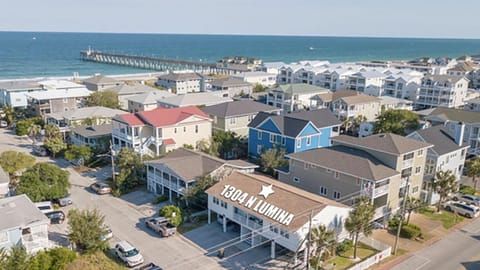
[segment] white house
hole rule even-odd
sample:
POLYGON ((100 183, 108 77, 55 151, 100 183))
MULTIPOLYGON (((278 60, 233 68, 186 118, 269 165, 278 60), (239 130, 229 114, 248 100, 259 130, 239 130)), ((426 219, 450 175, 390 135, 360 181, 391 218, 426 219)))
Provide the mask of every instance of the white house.
POLYGON ((336 240, 341 241, 350 235, 345 229, 344 224, 351 210, 348 206, 336 202, 278 181, 272 178, 255 174, 247 174, 239 172, 234 172, 207 190, 208 198, 208 222, 213 222, 211 213, 216 213, 217 221, 221 224, 223 232, 228 232, 227 223, 232 222, 234 226, 234 231, 239 231, 239 237, 253 247, 263 243, 270 242, 271 252, 271 258, 275 258, 277 251, 281 247, 295 253, 303 251, 306 245, 304 240, 309 231, 309 227, 316 227, 323 225, 329 230, 335 231, 336 240))
POLYGON ((281 85, 276 88, 269 91, 267 95, 267 104, 276 107, 283 109, 284 112, 291 112, 300 110, 312 107, 313 100, 310 98, 322 93, 331 92, 327 89, 320 87, 302 83, 294 84, 281 85))
POLYGON ((467 78, 463 77, 444 75, 430 75, 424 77, 421 82, 420 90, 415 101, 415 105, 417 109, 424 109, 438 107, 456 108, 464 105, 468 87, 469 81, 467 78))
POLYGON ((273 73, 269 73, 260 71, 255 71, 257 72, 247 72, 239 73, 231 76, 240 79, 253 85, 259 84, 266 87, 270 87, 276 84, 277 75, 273 73))

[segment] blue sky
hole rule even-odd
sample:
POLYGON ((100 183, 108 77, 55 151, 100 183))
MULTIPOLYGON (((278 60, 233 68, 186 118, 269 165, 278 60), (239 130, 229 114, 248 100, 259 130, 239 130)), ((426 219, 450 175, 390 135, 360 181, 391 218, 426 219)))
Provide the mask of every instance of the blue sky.
POLYGON ((480 38, 480 23, 479 18, 480 0, 405 0, 401 1, 381 0, 200 0, 37 0, 4 0, 1 8, 0 31, 43 31, 141 33, 228 34, 346 36, 415 37, 454 38, 480 38))

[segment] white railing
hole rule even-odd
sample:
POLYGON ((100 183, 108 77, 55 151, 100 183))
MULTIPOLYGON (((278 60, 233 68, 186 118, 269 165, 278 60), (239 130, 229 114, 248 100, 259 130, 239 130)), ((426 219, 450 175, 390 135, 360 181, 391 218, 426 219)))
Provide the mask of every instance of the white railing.
POLYGON ((244 216, 234 213, 233 216, 233 220, 237 221, 238 222, 243 225, 247 225, 247 218, 248 217, 244 216))
POLYGON ((400 186, 399 187, 401 188, 406 186, 408 179, 408 177, 403 177, 405 178, 401 178, 400 186))
POLYGON ((377 219, 384 216, 388 213, 388 207, 386 206, 381 206, 383 207, 379 207, 375 210, 374 217, 373 219, 377 219))
POLYGON ((367 269, 371 266, 383 260, 391 255, 391 247, 382 243, 378 243, 378 241, 374 241, 374 239, 368 238, 361 238, 360 241, 365 244, 370 246, 380 251, 376 254, 362 261, 347 269, 350 270, 362 270, 367 269), (374 242, 371 241, 373 240, 374 242))
POLYGON ((413 160, 415 159, 411 158, 413 159, 404 160, 402 164, 402 169, 412 167, 413 165, 413 160))
POLYGON ((388 193, 389 191, 389 187, 390 189, 389 185, 385 185, 374 189, 373 195, 374 197, 378 197, 388 193))
POLYGON ((248 220, 247 222, 247 226, 255 230, 261 231, 261 229, 263 226, 251 220, 248 220))

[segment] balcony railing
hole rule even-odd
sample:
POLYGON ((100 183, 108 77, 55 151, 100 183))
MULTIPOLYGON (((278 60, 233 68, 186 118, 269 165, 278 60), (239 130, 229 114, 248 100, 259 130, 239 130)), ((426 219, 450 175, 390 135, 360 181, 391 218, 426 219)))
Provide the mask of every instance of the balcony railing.
POLYGON ((387 194, 389 192, 390 186, 388 185, 383 185, 383 186, 375 188, 373 194, 374 198, 387 194))
POLYGON ((402 169, 412 167, 413 165, 413 157, 412 159, 404 160, 402 164, 402 169))
POLYGON ((389 210, 388 212, 388 207, 386 206, 381 206, 383 207, 378 207, 375 211, 374 215, 374 219, 377 219, 384 216, 388 214, 389 210))
POLYGON ((238 222, 243 225, 247 225, 247 217, 245 216, 234 213, 233 216, 233 220, 237 221, 238 222))

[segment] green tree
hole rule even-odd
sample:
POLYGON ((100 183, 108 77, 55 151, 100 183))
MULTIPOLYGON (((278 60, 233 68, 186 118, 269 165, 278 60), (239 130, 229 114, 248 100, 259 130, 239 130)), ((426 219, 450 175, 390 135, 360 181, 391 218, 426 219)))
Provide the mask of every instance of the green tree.
POLYGON ((480 158, 478 157, 475 158, 470 160, 466 161, 467 176, 471 177, 473 182, 475 191, 477 190, 477 178, 480 177, 480 158))
POLYGON ((194 185, 186 190, 186 192, 182 198, 187 204, 190 203, 207 208, 208 204, 208 196, 205 192, 207 189, 211 187, 219 181, 213 177, 209 175, 206 175, 202 177, 197 181, 196 181, 194 185))
POLYGON ((55 165, 48 163, 37 163, 32 168, 28 169, 22 174, 20 182, 17 189, 17 194, 27 194, 30 199, 35 202, 55 199, 66 196, 70 187, 69 177, 69 173, 55 165))
POLYGON ((60 137, 60 130, 58 126, 50 124, 46 125, 45 126, 45 135, 48 137, 46 138, 60 137))
POLYGON ((216 148, 218 152, 218 157, 225 159, 232 157, 236 158, 245 157, 247 150, 247 145, 241 141, 241 137, 236 134, 235 132, 227 131, 228 132, 217 130, 213 132, 212 138, 216 148))
POLYGON ((391 109, 383 112, 378 116, 373 131, 375 134, 380 133, 393 133, 401 135, 406 135, 407 132, 413 130, 417 128, 419 124, 418 115, 411 111, 407 110, 395 110, 391 109))
POLYGON ((89 146, 85 145, 77 146, 79 145, 70 145, 66 151, 65 150, 64 157, 69 161, 75 161, 81 159, 83 159, 84 164, 88 164, 93 156, 93 151, 89 146))
POLYGON ((422 201, 417 198, 412 197, 408 196, 407 199, 405 207, 405 211, 407 212, 408 216, 406 222, 406 224, 409 224, 410 219, 412 212, 417 210, 425 205, 422 201))
POLYGON ((76 257, 76 253, 73 251, 63 247, 57 247, 49 250, 41 251, 35 254, 35 256, 30 259, 28 267, 29 270, 64 270, 66 265, 74 261, 76 257))
POLYGON ((8 173, 11 179, 15 178, 15 175, 20 171, 29 167, 33 166, 35 162, 35 158, 25 153, 11 150, 8 150, 3 152, 0 156, 0 165, 4 171, 8 173))
POLYGON ((16 134, 20 136, 29 135, 30 135, 29 130, 30 129, 32 125, 37 124, 35 125, 43 126, 43 121, 41 117, 31 117, 33 118, 28 118, 24 120, 17 121, 15 126, 16 134))
POLYGON ((16 120, 16 117, 14 108, 11 106, 5 106, 3 107, 3 111, 5 114, 5 120, 7 121, 8 125, 12 125, 16 120))
POLYGON ((172 205, 168 205, 160 209, 159 214, 164 217, 169 218, 170 222, 172 225, 177 227, 183 222, 182 213, 179 207, 172 205))
POLYGON ((104 91, 98 91, 93 93, 88 97, 87 102, 86 101, 87 106, 101 106, 110 108, 115 109, 120 109, 120 106, 118 98, 118 94, 112 91, 106 90, 104 91))
POLYGON ((263 172, 270 174, 274 174, 274 169, 285 166, 289 163, 288 162, 284 157, 286 150, 282 148, 279 148, 275 147, 270 149, 261 154, 259 163, 263 172))
POLYGON ((343 127, 344 133, 348 133, 352 125, 352 123, 351 119, 347 118, 342 121, 341 127, 343 127))
POLYGON ((361 197, 358 202, 350 213, 348 217, 345 222, 345 227, 350 233, 353 237, 354 245, 354 258, 357 258, 357 249, 360 232, 367 236, 371 234, 373 228, 372 227, 371 222, 373 218, 375 212, 375 208, 368 197, 361 197))
POLYGON ((315 260, 315 265, 316 269, 318 269, 320 261, 325 261, 330 255, 334 255, 335 250, 337 245, 336 237, 334 231, 328 230, 323 224, 318 227, 312 229, 311 236, 311 240, 314 244, 316 248, 314 260, 315 260))
POLYGON ((96 117, 88 117, 90 118, 86 118, 81 121, 82 125, 87 126, 93 126, 97 124, 97 122, 98 118, 96 117))
POLYGON ((121 193, 124 193, 138 186, 140 180, 143 176, 144 172, 144 166, 142 161, 140 155, 133 150, 134 149, 123 147, 119 152, 117 156, 116 164, 120 170, 119 176, 115 178, 114 188, 120 189, 121 193))
POLYGON ((9 253, 8 251, 7 253, 1 252, 5 254, 3 255, 2 256, 2 262, 0 265, 0 270, 29 270, 29 257, 24 247, 20 246, 12 246, 9 253))
POLYGON ((355 135, 356 134, 357 134, 360 128, 361 123, 368 121, 366 117, 362 115, 359 115, 353 119, 352 127, 353 127, 355 135))
MULTIPOLYGON (((201 139, 203 140, 199 141, 197 147, 200 151, 210 155, 218 157, 220 156, 219 151, 219 147, 218 143, 214 141, 213 137, 209 139, 211 140, 201 139)), ((189 149, 188 147, 185 148, 189 149)))
POLYGON ((66 142, 65 144, 63 140, 63 139, 59 137, 53 137, 45 139, 44 144, 45 147, 51 152, 54 159, 55 159, 57 154, 63 150, 67 148, 66 142))
POLYGON ((253 92, 255 93, 260 92, 265 92, 266 88, 266 87, 258 83, 257 82, 253 88, 253 92))
POLYGON ((83 210, 73 209, 68 212, 69 238, 70 240, 80 252, 93 253, 100 250, 104 250, 108 245, 107 241, 102 241, 101 237, 103 233, 104 220, 105 218, 97 209, 91 210, 83 210))
POLYGON ((33 124, 28 127, 28 134, 32 139, 32 143, 35 144, 36 144, 37 141, 37 137, 40 132, 41 132, 42 128, 41 126, 36 124, 33 124))
POLYGON ((440 207, 442 202, 447 198, 449 194, 458 192, 458 185, 457 181, 455 177, 450 170, 446 171, 438 171, 435 175, 434 179, 432 183, 432 187, 435 192, 438 193, 440 198, 437 204, 437 212, 440 212, 440 207))

